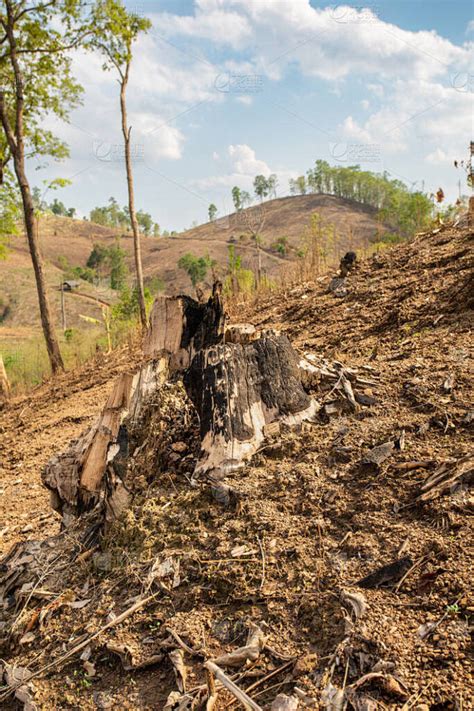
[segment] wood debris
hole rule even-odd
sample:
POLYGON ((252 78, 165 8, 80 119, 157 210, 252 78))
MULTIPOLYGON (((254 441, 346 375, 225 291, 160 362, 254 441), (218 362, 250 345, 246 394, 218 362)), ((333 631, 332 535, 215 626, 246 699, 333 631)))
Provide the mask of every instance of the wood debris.
POLYGON ((238 648, 227 654, 222 655, 212 660, 219 666, 239 668, 248 661, 256 661, 265 645, 266 637, 261 628, 256 625, 252 625, 249 631, 247 642, 245 646, 238 648))
POLYGON ((389 564, 382 566, 372 573, 363 578, 356 583, 359 587, 366 588, 373 588, 393 582, 398 582, 413 565, 413 561, 408 555, 389 564))
POLYGON ((471 483, 474 473, 474 455, 469 454, 458 459, 449 460, 441 464, 425 481, 420 488, 420 492, 417 498, 418 501, 426 501, 433 500, 463 481, 467 483, 471 483))

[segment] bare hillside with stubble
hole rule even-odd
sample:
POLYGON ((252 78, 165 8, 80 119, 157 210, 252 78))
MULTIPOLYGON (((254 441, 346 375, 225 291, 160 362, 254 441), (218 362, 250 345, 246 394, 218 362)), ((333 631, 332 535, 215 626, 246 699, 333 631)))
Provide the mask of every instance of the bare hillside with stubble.
MULTIPOLYGON (((474 233, 465 216, 455 225, 442 227, 359 264, 347 277, 344 296, 328 292, 328 279, 294 285, 232 315, 234 321, 253 323, 256 338, 278 339, 285 333, 305 370, 305 396, 317 403, 317 415, 297 425, 269 428, 265 440, 245 466, 226 475, 223 482, 192 479, 204 445, 196 411, 179 377, 172 378, 156 391, 132 430, 119 473, 132 495, 123 514, 99 536, 100 507, 82 513, 70 529, 60 532, 60 514, 52 511, 40 476, 45 464, 94 423, 119 374, 133 373, 144 361, 139 349, 122 349, 35 391, 31 397, 13 401, 0 415, 2 442, 0 485, 3 490, 3 559, 0 565, 0 631, 2 659, 37 675, 23 690, 41 711, 52 708, 185 708, 206 701, 208 693, 204 665, 211 659, 259 709, 269 708, 279 693, 287 695, 293 708, 404 709, 467 709, 473 682, 469 634, 472 623, 472 540, 473 423, 472 356, 474 233)), ((235 695, 218 684, 216 710, 234 706, 235 695)), ((1 696, 5 709, 16 703, 1 696)))

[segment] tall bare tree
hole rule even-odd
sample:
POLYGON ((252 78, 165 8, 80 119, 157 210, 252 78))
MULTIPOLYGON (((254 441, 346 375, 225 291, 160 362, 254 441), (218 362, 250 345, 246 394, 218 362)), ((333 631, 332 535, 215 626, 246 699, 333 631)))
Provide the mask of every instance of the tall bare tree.
POLYGON ((79 44, 87 32, 83 23, 83 0, 59 0, 30 5, 24 0, 3 0, 0 16, 0 123, 5 137, 0 162, 2 171, 11 159, 20 192, 26 233, 35 276, 42 326, 53 374, 64 368, 47 293, 44 267, 35 222, 35 210, 26 165, 27 158, 40 155, 49 155, 59 159, 67 155, 67 147, 55 138, 51 132, 43 128, 44 116, 53 114, 62 119, 67 119, 69 110, 79 103, 81 88, 72 78, 70 71, 71 58, 67 51, 79 44))
POLYGON ((151 24, 149 20, 128 11, 120 0, 99 0, 95 9, 95 34, 91 44, 102 52, 105 58, 104 69, 108 70, 115 69, 118 75, 120 91, 121 126, 124 143, 124 152, 127 182, 129 210, 131 226, 133 234, 135 265, 141 326, 146 327, 147 321, 144 289, 139 226, 135 207, 133 174, 132 167, 132 150, 131 135, 132 127, 128 124, 126 94, 129 81, 131 64, 133 59, 132 46, 141 32, 145 32, 150 28, 151 24))

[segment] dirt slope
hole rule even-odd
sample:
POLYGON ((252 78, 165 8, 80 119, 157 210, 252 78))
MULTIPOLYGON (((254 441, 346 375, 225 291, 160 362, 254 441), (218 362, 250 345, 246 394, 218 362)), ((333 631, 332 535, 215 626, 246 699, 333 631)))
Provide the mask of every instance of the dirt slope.
MULTIPOLYGON (((167 580, 147 608, 99 638, 90 648, 96 674, 90 677, 80 660, 34 681, 39 709, 160 709, 177 686, 168 655, 148 670, 126 670, 111 645, 127 645, 122 659, 140 661, 177 646, 164 628, 168 627, 209 658, 244 644, 249 623, 258 624, 267 635, 267 646, 258 659, 239 671, 237 681, 263 708, 280 692, 291 694, 296 686, 315 701, 312 708, 329 708, 327 698, 345 686, 349 709, 469 709, 473 679, 469 648, 469 620, 473 613, 471 552, 473 499, 467 477, 427 502, 416 501, 422 483, 443 461, 457 462, 472 452, 473 393, 472 389, 473 233, 464 220, 360 265, 350 279, 349 294, 344 300, 327 293, 327 278, 278 294, 235 318, 285 330, 297 349, 358 369, 375 383, 364 391, 375 403, 319 421, 269 443, 245 470, 228 480, 243 496, 239 511, 221 509, 204 490, 188 486, 196 449, 196 421, 179 385, 170 386, 150 416, 151 437, 137 456, 135 502, 132 510, 105 540, 108 557, 76 557, 84 550, 74 536, 53 539, 58 558, 44 586, 57 597, 67 588, 77 600, 88 600, 83 608, 54 607, 23 645, 9 640, 0 656, 38 670, 85 632, 95 632, 114 614, 126 609, 136 595, 145 595, 153 561, 180 560, 180 583, 174 588, 167 580), (360 578, 404 555, 418 565, 401 584, 366 590, 356 585, 360 578), (371 448, 398 436, 404 430, 405 448, 395 450, 376 472, 360 464, 371 448), (344 601, 346 594, 363 594, 367 609, 359 620, 344 601), (421 626, 436 622, 436 630, 421 626)), ((39 488, 27 497, 49 452, 65 445, 97 412, 106 389, 106 363, 39 389, 31 401, 22 400, 1 414, 3 482, 6 520, 5 549, 14 541, 42 537, 54 529, 54 520, 41 521, 47 498, 39 488), (32 530, 20 530, 18 515, 31 522, 32 530)), ((203 683, 202 659, 185 653, 189 690, 203 683)), ((18 632, 24 635, 36 605, 47 610, 41 597, 24 612, 18 632)), ((316 382, 313 392, 323 406, 330 395, 316 382)), ((233 698, 220 691, 217 709, 227 708, 233 698)), ((113 369, 125 367, 126 353, 121 353, 113 369)))
MULTIPOLYGON (((287 260, 270 248, 278 237, 287 236, 292 247, 287 258, 292 260, 313 212, 318 211, 327 221, 335 224, 338 236, 331 248, 336 254, 350 247, 364 248, 381 227, 376 218, 375 211, 352 202, 322 195, 309 195, 272 200, 265 204, 266 218, 263 233, 263 268, 271 275, 275 275, 287 260)), ((145 278, 160 277, 171 294, 190 289, 189 277, 176 267, 180 256, 187 252, 200 256, 208 253, 222 268, 227 264, 229 244, 234 241, 245 265, 255 267, 255 249, 249 239, 243 216, 234 214, 184 232, 173 238, 142 238, 142 247, 145 278)), ((61 258, 66 258, 71 266, 85 266, 94 243, 98 242, 111 246, 118 235, 117 231, 85 221, 49 215, 40 218, 38 229, 41 247, 47 264, 46 274, 56 321, 60 323, 60 295, 58 289, 62 274, 61 258)), ((3 326, 18 328, 25 327, 39 329, 39 317, 32 269, 25 236, 11 238, 9 258, 0 264, 0 340, 3 326)), ((98 317, 101 309, 81 303, 71 295, 66 295, 69 326, 80 326, 79 312, 98 317)), ((121 245, 128 255, 129 269, 133 272, 133 245, 130 235, 122 235, 121 245)), ((105 288, 97 289, 84 283, 84 289, 101 298, 112 300, 117 296, 105 288)))

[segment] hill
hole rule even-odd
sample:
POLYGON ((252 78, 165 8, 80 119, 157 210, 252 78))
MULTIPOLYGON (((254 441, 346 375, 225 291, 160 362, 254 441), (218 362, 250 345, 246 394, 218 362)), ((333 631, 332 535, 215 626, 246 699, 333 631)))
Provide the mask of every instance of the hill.
MULTIPOLYGON (((353 202, 323 195, 308 195, 277 199, 265 203, 266 216, 263 231, 262 255, 263 270, 271 276, 277 274, 285 260, 293 261, 312 214, 317 211, 326 222, 333 224, 336 231, 336 238, 330 246, 328 259, 337 259, 340 252, 349 248, 366 249, 370 241, 383 227, 377 221, 375 211, 353 202), (283 256, 271 247, 279 237, 288 237, 289 253, 283 256)), ((229 244, 235 243, 244 265, 253 267, 255 262, 255 248, 249 237, 244 214, 237 213, 183 232, 171 238, 142 237, 144 274, 147 279, 159 277, 168 293, 192 291, 188 276, 177 267, 178 259, 188 251, 199 256, 207 254, 225 271, 229 244)), ((94 244, 113 245, 120 232, 86 221, 48 215, 40 218, 38 230, 42 251, 47 264, 47 276, 57 321, 60 321, 60 300, 57 288, 61 279, 65 260, 72 266, 85 266, 94 244)), ((33 286, 33 275, 25 236, 11 238, 9 258, 0 265, 0 298, 3 304, 2 326, 37 327, 39 322, 35 301, 36 296, 33 286)), ((131 235, 121 235, 121 246, 126 251, 129 268, 133 273, 133 246, 131 235)), ((84 304, 76 305, 73 296, 67 296, 71 325, 78 326, 77 312, 84 308, 84 304)), ((114 296, 103 289, 97 292, 85 283, 81 289, 111 300, 114 296)), ((249 208, 242 212, 252 216, 256 208, 249 208)))
MULTIPOLYGON (((36 671, 58 657, 68 645, 98 631, 151 589, 158 596, 122 624, 98 634, 82 661, 76 656, 33 681, 38 708, 61 708, 65 699, 73 708, 162 708, 171 691, 180 697, 169 651, 186 648, 187 688, 193 699, 206 697, 202 662, 245 645, 247 630, 256 624, 266 634, 265 646, 254 660, 227 673, 263 708, 280 692, 305 700, 309 708, 341 708, 341 694, 352 708, 464 708, 472 683, 469 655, 469 619, 472 614, 472 555, 466 542, 472 538, 472 452, 473 394, 469 335, 473 324, 474 234, 465 216, 456 226, 445 226, 385 253, 362 261, 348 279, 348 294, 342 299, 327 292, 328 279, 296 285, 234 315, 234 319, 285 331, 300 354, 308 353, 325 368, 340 365, 364 383, 357 408, 345 409, 337 380, 329 387, 321 377, 309 387, 321 406, 316 422, 271 436, 246 468, 226 479, 241 495, 238 509, 223 509, 208 496, 207 489, 188 483, 199 444, 195 416, 178 383, 168 383, 142 428, 150 434, 133 453, 134 498, 129 515, 89 552, 78 533, 62 534, 39 476, 46 460, 95 419, 116 372, 133 370, 140 355, 124 349, 37 389, 30 398, 14 401, 0 416, 3 452, 0 484, 3 488, 4 550, 16 542, 48 539, 54 557, 39 581, 16 569, 14 560, 31 565, 21 553, 5 558, 1 583, 10 582, 8 601, 22 601, 21 607, 5 602, 2 613, 7 632, 15 620, 15 631, 3 646, 1 658, 36 671), (405 575, 362 584, 361 579, 393 561, 409 559, 405 575), (152 583, 159 562, 181 566, 173 585, 152 583), (376 446, 396 441, 376 468, 362 464, 376 446), (150 669, 135 667, 157 655, 150 669), (41 625, 30 622, 41 613, 41 625)), ((229 705, 234 697, 219 689, 219 708, 229 705)))

